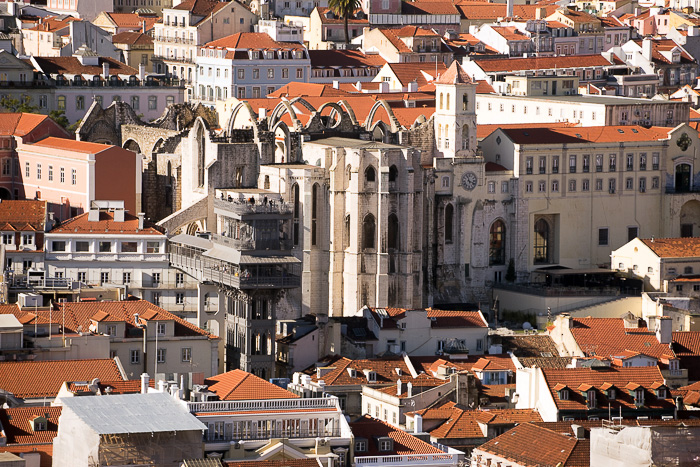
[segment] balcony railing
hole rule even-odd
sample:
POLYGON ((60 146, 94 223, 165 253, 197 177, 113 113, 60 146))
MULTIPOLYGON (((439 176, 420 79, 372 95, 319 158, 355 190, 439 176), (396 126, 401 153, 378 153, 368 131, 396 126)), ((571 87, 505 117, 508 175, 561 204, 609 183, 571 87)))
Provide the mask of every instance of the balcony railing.
POLYGON ((214 198, 214 208, 225 210, 239 215, 250 214, 291 214, 292 210, 292 205, 289 203, 281 203, 267 204, 251 203, 245 200, 236 200, 218 199, 214 198))
POLYGON ((341 437, 341 432, 340 428, 311 430, 305 430, 289 428, 290 429, 252 430, 248 433, 230 433, 222 434, 214 432, 208 432, 203 435, 203 441, 209 443, 227 442, 246 440, 267 440, 273 438, 286 438, 291 439, 325 437, 341 437))
POLYGON ((235 412, 280 410, 278 411, 305 409, 336 409, 338 401, 337 397, 328 397, 324 398, 275 399, 269 400, 222 401, 194 402, 188 402, 189 413, 226 412, 233 411, 235 412))
POLYGON ((183 57, 168 57, 160 55, 152 55, 152 59, 150 60, 157 61, 182 62, 183 63, 194 64, 194 60, 193 58, 183 57))
POLYGON ((382 456, 363 456, 354 458, 356 466, 372 465, 370 466, 381 465, 404 466, 411 465, 419 465, 426 464, 430 465, 443 463, 446 465, 458 465, 459 459, 459 454, 435 453, 433 454, 394 455, 382 456))
POLYGON ((158 36, 153 40, 156 42, 161 42, 178 44, 189 45, 197 45, 195 40, 191 39, 176 37, 158 36))

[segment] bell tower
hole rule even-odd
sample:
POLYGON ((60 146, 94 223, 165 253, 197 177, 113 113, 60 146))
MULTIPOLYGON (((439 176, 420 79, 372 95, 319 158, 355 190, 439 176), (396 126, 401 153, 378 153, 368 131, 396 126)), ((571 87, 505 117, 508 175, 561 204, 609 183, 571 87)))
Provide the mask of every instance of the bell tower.
POLYGON ((472 157, 476 155, 476 104, 475 100, 476 90, 476 85, 457 61, 453 61, 449 68, 434 82, 436 90, 436 108, 434 121, 437 152, 446 157, 454 158, 465 157, 472 157))

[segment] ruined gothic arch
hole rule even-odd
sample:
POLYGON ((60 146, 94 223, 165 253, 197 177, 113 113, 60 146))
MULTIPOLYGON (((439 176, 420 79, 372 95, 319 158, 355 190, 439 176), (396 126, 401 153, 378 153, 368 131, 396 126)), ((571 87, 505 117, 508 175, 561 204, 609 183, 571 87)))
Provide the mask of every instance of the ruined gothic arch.
POLYGON ((238 104, 233 110, 227 126, 227 132, 229 135, 233 133, 233 130, 240 129, 244 129, 249 125, 253 130, 255 139, 258 140, 258 129, 257 120, 258 116, 247 101, 245 101, 238 104))
POLYGON ((123 144, 123 148, 134 152, 137 154, 142 154, 142 152, 139 144, 133 139, 129 139, 123 144))
POLYGON ((272 129, 275 141, 275 149, 274 162, 277 163, 290 162, 290 147, 291 149, 290 131, 288 125, 284 122, 280 120, 272 129))
POLYGON ((165 139, 161 137, 156 141, 151 150, 151 153, 155 153, 164 145, 165 141, 165 139))
POLYGON ((346 112, 352 124, 359 127, 359 123, 356 117, 354 110, 346 100, 342 100, 338 102, 338 105, 342 107, 346 112))
POLYGON ((346 117, 346 113, 344 112, 342 107, 338 104, 333 102, 326 102, 320 106, 317 112, 319 116, 322 116, 322 112, 327 108, 331 108, 331 111, 329 115, 329 123, 325 125, 328 128, 336 128, 340 126, 343 122, 346 117))
POLYGON ((388 104, 385 100, 378 100, 373 106, 367 116, 365 123, 365 127, 367 130, 371 130, 376 113, 381 109, 385 110, 391 122, 390 128, 392 133, 397 133, 400 129, 398 122, 392 110, 388 104))
POLYGON ((274 127, 281 119, 285 113, 289 113, 292 122, 294 127, 294 131, 299 132, 303 127, 294 110, 290 102, 283 100, 278 104, 272 112, 270 117, 269 124, 270 128, 274 127))
POLYGON ((370 129, 372 136, 373 141, 388 142, 388 137, 391 132, 389 127, 383 121, 379 120, 374 123, 370 129))
POLYGON ((206 161, 206 145, 208 138, 209 128, 206 122, 200 117, 196 117, 192 130, 195 136, 193 151, 193 167, 194 171, 197 175, 196 179, 198 187, 203 187, 205 183, 206 161))

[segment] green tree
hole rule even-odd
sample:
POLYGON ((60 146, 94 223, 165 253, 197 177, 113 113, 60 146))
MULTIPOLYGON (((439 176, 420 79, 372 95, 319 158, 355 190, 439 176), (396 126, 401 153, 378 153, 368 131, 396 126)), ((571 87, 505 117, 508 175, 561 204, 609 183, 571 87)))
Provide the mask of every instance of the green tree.
POLYGON ((0 106, 4 109, 9 112, 35 113, 39 110, 38 106, 32 105, 31 101, 31 97, 28 95, 24 95, 19 98, 8 96, 0 98, 0 106))
POLYGON ((349 37, 348 22, 349 18, 353 16, 355 11, 361 7, 360 0, 329 0, 328 7, 335 15, 342 17, 344 21, 345 43, 349 44, 349 37))
POLYGON ((65 114, 64 110, 54 110, 49 113, 49 117, 61 126, 66 129, 71 125, 65 114))

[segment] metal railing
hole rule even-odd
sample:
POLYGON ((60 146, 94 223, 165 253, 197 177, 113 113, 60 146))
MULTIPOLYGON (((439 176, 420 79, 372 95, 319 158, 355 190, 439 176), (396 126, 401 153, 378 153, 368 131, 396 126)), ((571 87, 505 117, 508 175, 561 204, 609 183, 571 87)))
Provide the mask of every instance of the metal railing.
POLYGON ((231 411, 240 412, 244 411, 277 410, 320 409, 336 409, 338 401, 337 397, 327 397, 323 398, 274 399, 268 400, 223 401, 191 402, 187 402, 190 413, 225 412, 231 411))
POLYGON ((228 201, 227 199, 222 199, 214 198, 214 207, 232 212, 240 215, 245 214, 260 214, 264 213, 273 214, 290 214, 292 211, 292 205, 289 203, 282 203, 276 202, 273 204, 268 203, 266 204, 252 203, 246 200, 242 200, 240 199, 228 201))
POLYGON ((223 435, 213 432, 208 432, 203 435, 203 441, 208 443, 227 442, 243 440, 265 440, 273 438, 286 438, 291 439, 325 437, 341 437, 341 432, 340 428, 311 430, 305 430, 289 428, 290 429, 280 429, 252 430, 248 433, 227 433, 223 435))
POLYGON ((395 455, 381 456, 363 456, 354 458, 356 466, 369 465, 388 465, 399 466, 429 464, 442 463, 446 465, 457 465, 459 461, 459 454, 435 453, 432 454, 395 455))

